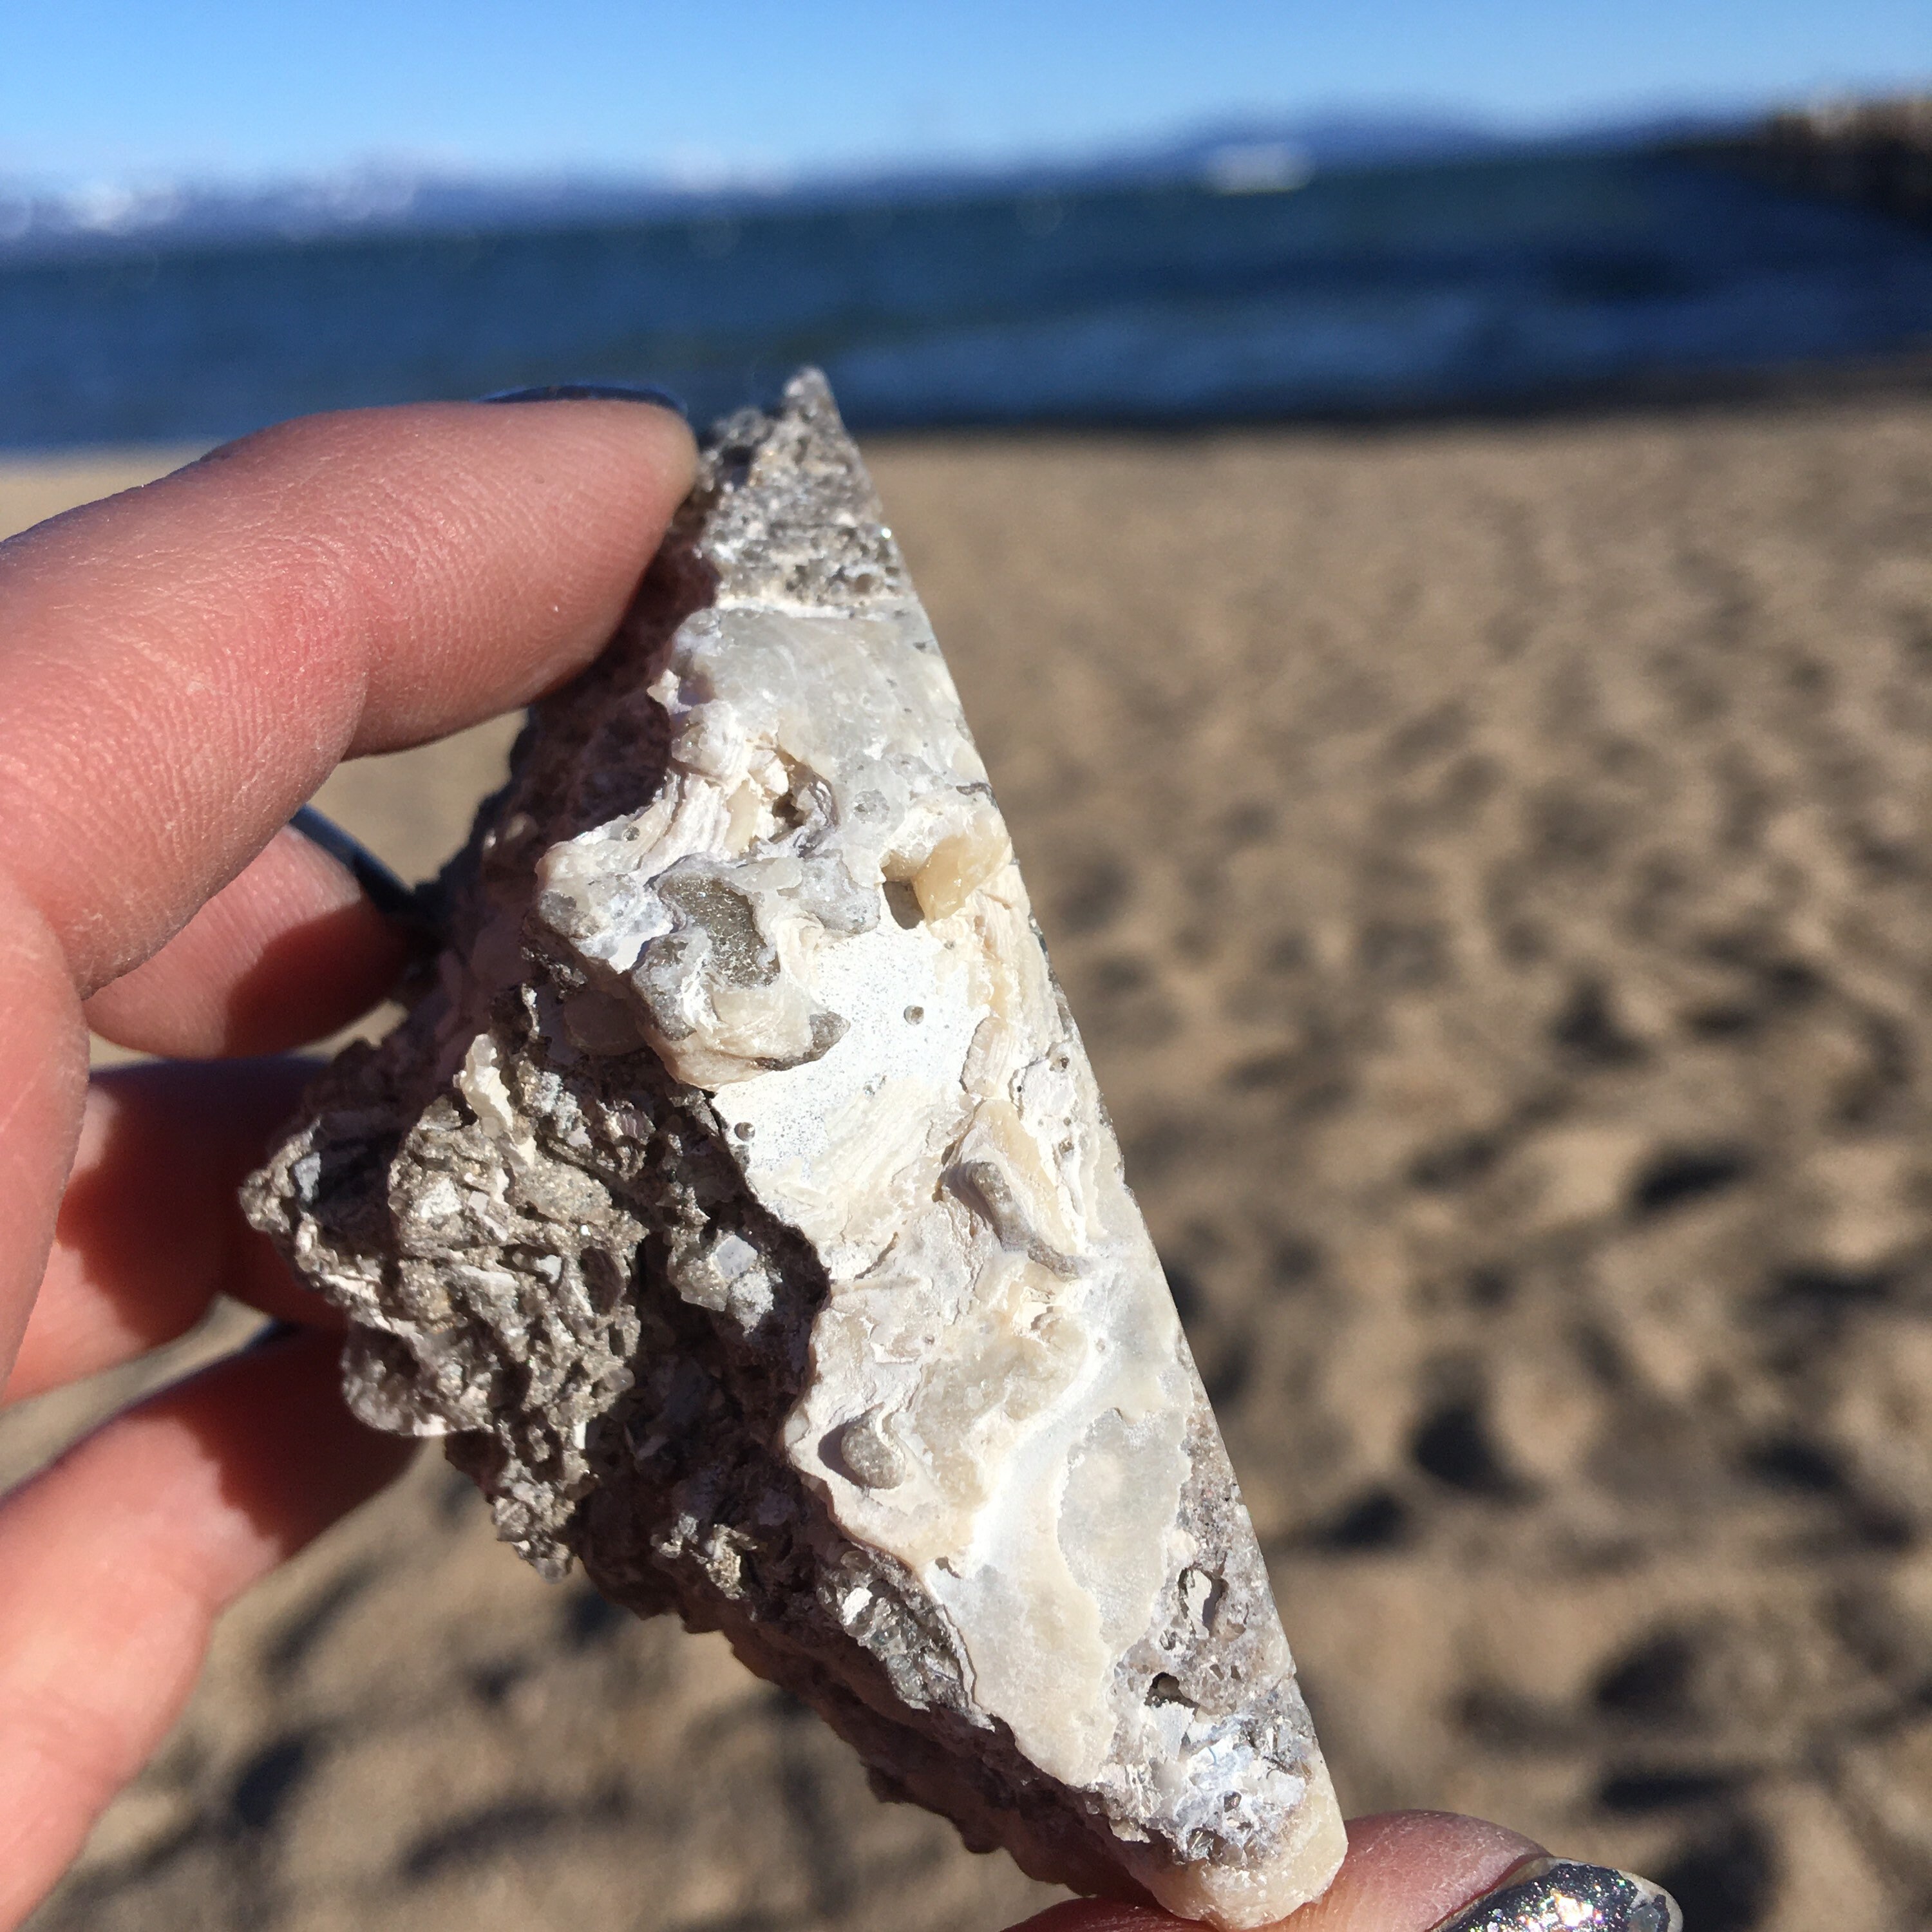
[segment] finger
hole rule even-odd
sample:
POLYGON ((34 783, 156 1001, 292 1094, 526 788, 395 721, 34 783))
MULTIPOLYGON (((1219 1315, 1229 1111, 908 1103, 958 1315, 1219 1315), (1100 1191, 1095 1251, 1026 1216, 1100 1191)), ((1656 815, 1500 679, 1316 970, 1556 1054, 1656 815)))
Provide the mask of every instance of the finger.
POLYGON ((94 1820, 164 1737, 192 1689, 215 1616, 252 1582, 397 1473, 410 1446, 362 1428, 341 1406, 332 1340, 310 1336, 236 1358, 109 1424, 0 1507, 0 1928, 17 1925, 79 1850, 94 1820))
POLYGON ((134 1358, 188 1332, 224 1292, 286 1320, 338 1327, 336 1311, 295 1281, 267 1241, 246 1226, 236 1203, 236 1189, 296 1106, 313 1063, 273 1060, 206 1064, 170 1063, 110 1070, 96 1076, 88 1096, 81 1141, 39 1293, 0 1401, 16 1401, 134 1358))
POLYGON ((22 899, 0 871, 0 1375, 10 1366, 51 1241, 57 1210, 80 1127, 88 1076, 88 1033, 56 939, 36 910, 22 899))
MULTIPOLYGON (((1430 1932, 1528 1859, 1541 1853, 1535 1842, 1500 1826, 1443 1813, 1414 1811, 1379 1814, 1354 1820, 1348 1826, 1348 1852, 1329 1889, 1322 1898, 1279 1922, 1281 1932, 1430 1932)), ((1054 1906, 1027 1921, 1015 1932, 1170 1932, 1183 1923, 1152 1907, 1100 1900, 1079 1900, 1054 1906)))
POLYGON ((1379 1814, 1354 1821, 1348 1826, 1348 1854, 1330 1892, 1283 1922, 1294 1932, 1427 1932, 1499 1882, 1510 1871, 1542 1851, 1534 1841, 1498 1826, 1440 1812, 1416 1811, 1379 1814))
POLYGON ((586 662, 610 636, 692 473, 690 434, 669 410, 615 402, 572 401, 515 409, 435 404, 305 418, 260 433, 145 488, 68 514, 0 548, 0 625, 8 700, 0 729, 0 806, 14 875, 67 947, 76 980, 90 992, 149 954, 260 850, 342 757, 414 743, 524 702, 586 662))
POLYGON ((44 1263, 85 1094, 85 1031, 78 1001, 153 953, 260 850, 341 755, 410 743, 520 703, 585 662, 613 631, 692 470, 689 434, 670 412, 616 402, 571 401, 515 409, 439 405, 315 418, 262 433, 147 488, 70 513, 0 548, 0 820, 8 830, 0 868, 0 1187, 8 1218, 0 1252, 0 1368, 10 1364, 44 1263))
POLYGON ((406 941, 400 930, 379 913, 346 868, 297 832, 286 828, 158 952, 89 998, 84 1010, 94 1032, 128 1048, 174 1057, 276 1053, 322 1037, 364 1013, 388 992, 406 960, 406 941))

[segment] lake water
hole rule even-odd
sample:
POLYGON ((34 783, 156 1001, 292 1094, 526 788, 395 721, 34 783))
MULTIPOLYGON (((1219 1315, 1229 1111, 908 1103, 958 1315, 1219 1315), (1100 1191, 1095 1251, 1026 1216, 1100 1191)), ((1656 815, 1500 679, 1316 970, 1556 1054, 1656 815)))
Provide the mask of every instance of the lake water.
POLYGON ((1795 196, 1689 163, 1650 156, 1571 154, 1322 174, 1291 193, 1225 193, 1201 184, 932 197, 897 207, 790 208, 502 232, 189 245, 122 241, 88 257, 0 266, 0 444, 16 447, 217 438, 294 412, 573 379, 655 380, 683 394, 700 418, 765 394, 800 362, 824 364, 854 426, 1197 421, 1523 404, 1634 380, 1932 347, 1932 234, 1855 208, 1795 196))

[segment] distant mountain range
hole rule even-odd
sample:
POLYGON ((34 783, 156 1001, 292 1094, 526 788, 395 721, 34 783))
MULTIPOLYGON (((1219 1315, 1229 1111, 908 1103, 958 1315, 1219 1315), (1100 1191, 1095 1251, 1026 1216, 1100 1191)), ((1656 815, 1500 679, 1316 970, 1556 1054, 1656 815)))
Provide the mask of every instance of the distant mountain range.
POLYGON ((1096 154, 987 164, 956 164, 847 170, 790 178, 557 176, 494 178, 376 165, 260 185, 201 182, 96 185, 58 191, 0 179, 0 264, 381 235, 503 232, 623 221, 916 202, 960 196, 1056 194, 1183 184, 1228 193, 1292 191, 1318 172, 1445 163, 1515 154, 1624 148, 1742 133, 1743 118, 1678 116, 1597 124, 1555 134, 1509 133, 1455 117, 1408 114, 1234 120, 1196 130, 1178 139, 1096 154))

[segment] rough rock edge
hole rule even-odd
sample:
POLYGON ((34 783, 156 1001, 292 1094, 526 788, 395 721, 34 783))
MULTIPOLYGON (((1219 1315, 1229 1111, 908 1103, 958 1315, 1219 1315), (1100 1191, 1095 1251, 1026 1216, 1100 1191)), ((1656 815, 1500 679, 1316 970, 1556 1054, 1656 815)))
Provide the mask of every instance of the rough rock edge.
MULTIPOLYGON (((812 1250, 751 1198, 705 1094, 674 1082, 650 1050, 588 1052, 572 1040, 562 1003, 585 989, 579 970, 529 912, 536 861, 552 844, 641 806, 663 776, 664 716, 646 691, 674 630, 727 582, 734 595, 803 606, 862 605, 910 591, 903 564, 820 378, 795 380, 777 418, 746 411, 713 432, 697 484, 619 636, 596 665, 536 710, 513 751, 510 782, 482 807, 470 842, 435 887, 449 934, 436 979, 387 1040, 350 1049, 315 1084, 288 1141, 244 1190, 246 1210, 300 1271, 353 1318, 344 1363, 350 1401, 367 1421, 399 1432, 437 1435, 490 1499, 500 1534, 550 1576, 579 1558, 601 1592, 642 1616, 674 1609, 692 1630, 722 1629, 748 1666, 808 1701, 860 1752, 882 1796, 912 1798, 952 1818, 972 1849, 1004 1846, 1031 1875, 1087 1891, 1145 1896, 1188 1867, 1259 1868, 1291 1847, 1212 1834, 1164 1841, 1131 1804, 1069 1789, 1040 1772, 970 1700, 946 1628, 909 1573, 847 1538, 784 1459, 778 1432, 804 1382, 807 1341, 826 1284, 812 1250), (778 1286, 773 1305, 749 1332, 699 1243, 723 1225, 756 1250, 778 1286)), ((1162 1635, 1124 1660, 1142 1690, 1228 1712, 1251 1703, 1278 1643, 1269 1586, 1205 1399, 1190 1425, 1192 1473, 1180 1505, 1217 1586, 1210 1606, 1175 1600, 1162 1635)), ((1256 1722, 1312 1758, 1307 1716, 1291 1680, 1258 1701, 1256 1722)))

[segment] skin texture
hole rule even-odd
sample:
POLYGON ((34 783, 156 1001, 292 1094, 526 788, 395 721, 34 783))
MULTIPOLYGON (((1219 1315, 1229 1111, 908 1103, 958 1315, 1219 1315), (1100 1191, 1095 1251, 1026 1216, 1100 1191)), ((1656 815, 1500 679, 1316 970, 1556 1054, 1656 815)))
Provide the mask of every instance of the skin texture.
MULTIPOLYGON (((692 471, 689 434, 669 412, 617 401, 572 400, 507 409, 444 404, 306 418, 232 444, 160 482, 68 514, 0 548, 0 1401, 17 1401, 133 1358, 184 1331, 224 1292, 304 1329, 244 1352, 113 1420, 0 1503, 0 1925, 17 1926, 79 1849, 95 1817, 160 1742, 192 1688, 214 1618, 249 1585, 394 1474, 407 1450, 354 1424, 340 1403, 330 1312, 293 1283, 235 1208, 235 1187, 292 1105, 306 1070, 274 1055, 326 1034, 380 999, 403 962, 403 945, 336 863, 282 828, 340 758, 422 742, 528 701, 587 662, 614 627, 692 471), (88 1028, 124 1046, 178 1060, 88 1076, 88 1028)), ((1534 1850, 1495 1828, 1432 1814, 1358 1821, 1336 1888, 1292 1921, 1297 1932, 1425 1932, 1534 1850)), ((1086 1901, 1030 1922, 1042 1932, 1129 1932, 1159 1912, 1086 1901)))
MULTIPOLYGON (((1492 1888, 1541 1848, 1519 1834, 1482 1822, 1432 1811, 1382 1814, 1354 1820, 1348 1826, 1348 1852, 1338 1876, 1323 1897, 1280 1923, 1293 1932, 1428 1932, 1492 1888)), ((1178 1922, 1150 1906, 1083 1900, 1056 1906, 1028 1921, 1015 1932, 1157 1932, 1178 1922)))

